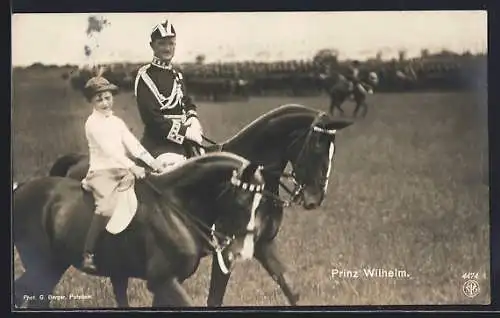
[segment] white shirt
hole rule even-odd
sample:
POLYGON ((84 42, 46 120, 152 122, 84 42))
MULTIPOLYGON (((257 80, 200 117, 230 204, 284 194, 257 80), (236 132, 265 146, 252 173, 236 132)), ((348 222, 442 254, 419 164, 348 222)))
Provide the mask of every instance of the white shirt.
POLYGON ((106 115, 94 110, 85 123, 85 132, 88 143, 90 159, 90 164, 89 171, 117 168, 122 168, 129 169, 136 164, 129 158, 129 154, 136 158, 139 158, 149 165, 154 159, 145 149, 130 131, 123 121, 123 120, 111 113, 106 115))

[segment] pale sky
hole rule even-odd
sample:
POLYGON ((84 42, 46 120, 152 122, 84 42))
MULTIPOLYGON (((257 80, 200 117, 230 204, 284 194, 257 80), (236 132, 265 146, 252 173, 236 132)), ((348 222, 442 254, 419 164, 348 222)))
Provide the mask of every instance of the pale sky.
POLYGON ((149 61, 152 55, 149 45, 149 35, 153 27, 167 18, 173 23, 177 33, 177 48, 174 60, 179 63, 194 61, 196 54, 205 53, 207 62, 222 61, 311 59, 315 52, 323 48, 336 48, 340 53, 340 58, 364 58, 374 56, 377 51, 382 50, 384 59, 395 57, 399 49, 407 49, 409 57, 420 55, 421 48, 428 48, 433 52, 446 48, 460 53, 468 49, 474 53, 487 51, 487 11, 394 11, 390 12, 281 12, 223 13, 99 13, 94 15, 106 18, 111 24, 92 40, 86 36, 88 13, 54 14, 14 14, 12 20, 12 65, 29 65, 35 62, 50 64, 82 64, 90 61, 84 56, 84 44, 100 43, 92 56, 96 63, 117 62, 140 62, 149 61), (261 53, 265 51, 270 53, 266 56, 261 53))

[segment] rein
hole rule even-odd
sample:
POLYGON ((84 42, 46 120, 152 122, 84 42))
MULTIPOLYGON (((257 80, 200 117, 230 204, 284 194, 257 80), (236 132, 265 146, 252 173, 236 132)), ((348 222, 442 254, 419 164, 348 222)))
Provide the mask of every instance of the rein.
MULTIPOLYGON (((186 211, 182 212, 180 208, 169 199, 169 207, 180 217, 186 222, 190 224, 191 226, 212 249, 216 254, 219 266, 221 270, 224 274, 228 274, 230 271, 224 260, 222 253, 225 248, 230 245, 235 238, 235 235, 229 236, 215 229, 215 224, 210 227, 203 221, 197 217, 186 211), (210 232, 211 237, 204 232, 206 231, 210 232)), ((237 180, 234 174, 231 183, 233 186, 240 187, 246 190, 247 188, 251 191, 264 191, 263 186, 255 186, 251 184, 243 183, 241 181, 237 180)), ((148 179, 142 180, 162 199, 168 200, 161 190, 160 190, 148 179)), ((219 197, 228 190, 231 185, 228 185, 226 189, 219 196, 219 197)))
MULTIPOLYGON (((303 188, 303 185, 300 185, 296 180, 294 172, 290 173, 282 172, 284 173, 277 173, 266 171, 265 167, 263 172, 270 174, 280 177, 284 177, 290 179, 294 182, 295 189, 291 190, 280 178, 279 184, 288 194, 292 196, 291 200, 284 200, 278 195, 266 189, 262 190, 262 195, 272 198, 276 202, 277 202, 284 207, 287 207, 291 205, 291 202, 295 201, 300 194, 303 188)), ((219 151, 222 151, 225 144, 223 143, 218 143, 209 138, 202 134, 202 139, 213 145, 218 147, 219 151)))
POLYGON ((213 145, 216 145, 221 147, 222 148, 224 144, 220 144, 216 142, 202 134, 202 139, 213 145))
MULTIPOLYGON (((283 207, 288 207, 295 203, 297 203, 305 188, 304 183, 298 183, 295 170, 292 166, 292 173, 284 172, 280 173, 264 168, 265 173, 278 177, 279 186, 285 190, 290 196, 288 200, 281 198, 279 195, 268 190, 263 190, 262 193, 265 196, 270 198, 283 207), (285 178, 293 182, 293 189, 290 189, 280 178, 285 178)), ((328 130, 315 126, 326 113, 320 112, 314 119, 309 129, 295 138, 289 146, 287 147, 286 152, 296 144, 302 137, 306 136, 303 144, 296 159, 297 166, 299 166, 302 160, 307 147, 311 138, 313 132, 317 132, 327 134, 334 134, 335 130, 328 130)), ((225 144, 219 144, 202 134, 202 139, 215 146, 218 146, 219 151, 222 151, 225 144)))
MULTIPOLYGON (((234 239, 234 235, 230 237, 220 232, 209 226, 203 221, 197 217, 186 211, 182 212, 180 208, 175 204, 173 202, 169 201, 169 207, 172 207, 172 210, 178 214, 183 220, 189 222, 198 233, 203 238, 205 242, 211 246, 213 250, 217 252, 223 250, 234 239), (206 234, 204 230, 206 230, 212 234, 212 237, 210 237, 206 234), (223 243, 220 243, 219 239, 222 239, 223 243)), ((157 188, 150 180, 144 179, 143 181, 159 196, 163 199, 169 200, 165 197, 162 191, 157 188)))

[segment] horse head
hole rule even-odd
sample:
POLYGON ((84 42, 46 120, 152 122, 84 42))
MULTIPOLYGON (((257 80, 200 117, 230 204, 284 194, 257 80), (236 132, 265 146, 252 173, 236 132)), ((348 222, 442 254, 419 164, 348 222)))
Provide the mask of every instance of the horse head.
POLYGON ((226 233, 231 233, 233 237, 232 241, 222 253, 217 253, 219 264, 222 271, 226 272, 238 261, 251 259, 254 255, 254 247, 257 236, 259 222, 256 214, 261 202, 265 184, 262 172, 263 167, 250 162, 243 165, 237 170, 233 170, 230 191, 232 198, 224 201, 221 207, 221 213, 215 223, 219 232, 226 233), (240 217, 236 217, 235 212, 239 210, 240 217))
POLYGON ((292 196, 291 201, 297 203, 302 199, 302 205, 307 209, 314 209, 321 205, 325 194, 328 179, 335 150, 335 132, 352 124, 352 121, 331 118, 327 114, 299 104, 286 104, 272 110, 256 119, 230 139, 223 143, 223 150, 239 154, 252 161, 263 164, 267 190, 275 194, 274 199, 286 205, 290 203, 278 197, 279 184, 292 196), (292 179, 296 189, 291 190, 279 179, 284 176, 292 179), (293 171, 291 175, 283 172, 288 163, 292 165, 293 171))
POLYGON ((202 227, 207 231, 213 224, 216 230, 212 232, 212 242, 207 242, 217 252, 223 267, 229 267, 224 264, 231 264, 238 259, 248 259, 253 257, 254 234, 256 226, 256 211, 259 205, 265 182, 261 170, 263 168, 238 155, 226 152, 217 152, 188 159, 178 167, 164 175, 155 177, 155 183, 167 191, 174 193, 174 199, 183 203, 188 213, 203 221, 202 227), (226 254, 222 255, 223 250, 226 254))
POLYGON ((302 204, 304 208, 308 210, 317 208, 321 205, 325 197, 332 168, 335 152, 335 138, 338 131, 347 127, 354 123, 352 120, 331 117, 325 113, 321 112, 316 114, 311 124, 305 129, 296 134, 296 140, 289 149, 289 157, 293 168, 293 172, 292 176, 295 184, 295 190, 293 195, 296 201, 302 199, 302 204))

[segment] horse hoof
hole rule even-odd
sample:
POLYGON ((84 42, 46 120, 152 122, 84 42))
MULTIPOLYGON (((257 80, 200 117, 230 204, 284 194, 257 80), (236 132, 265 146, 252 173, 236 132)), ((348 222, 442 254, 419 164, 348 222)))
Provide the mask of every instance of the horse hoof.
POLYGON ((215 308, 222 307, 222 303, 215 303, 211 301, 208 301, 207 303, 207 307, 211 308, 215 308))
POLYGON ((292 306, 297 306, 298 303, 300 299, 300 294, 298 293, 293 293, 290 298, 290 302, 292 306))

